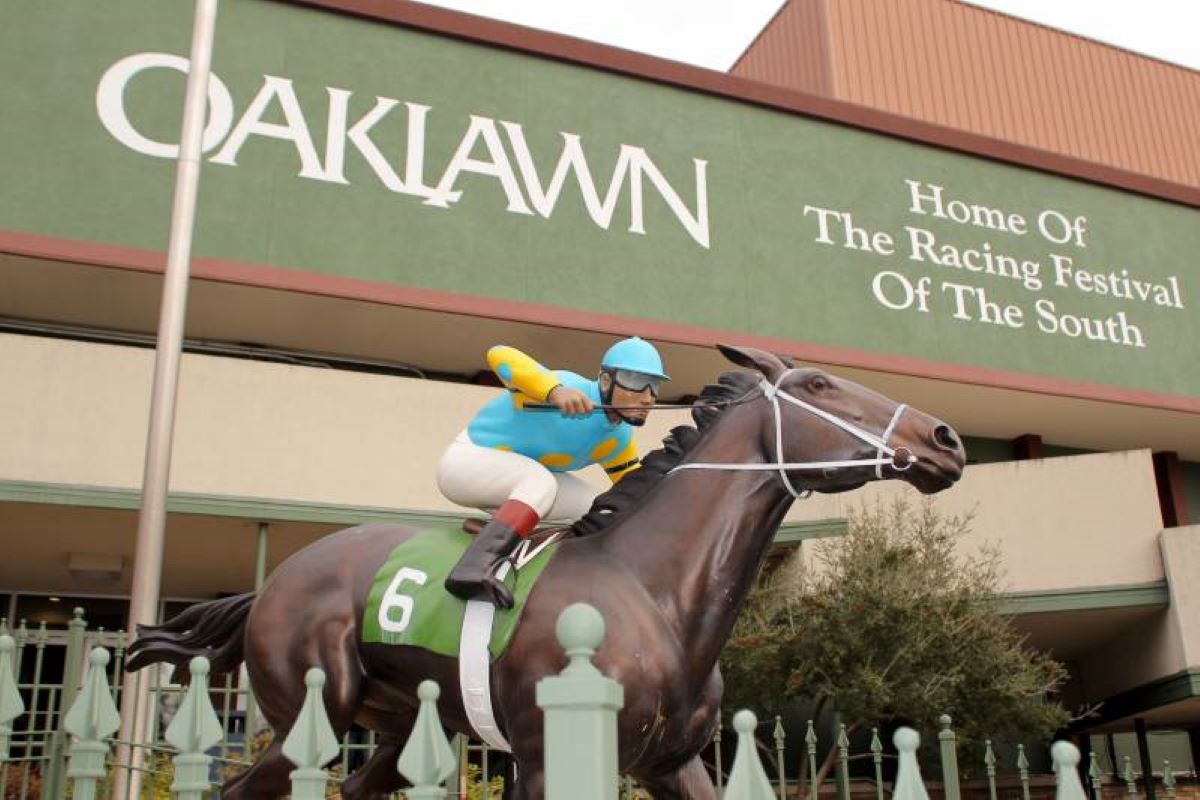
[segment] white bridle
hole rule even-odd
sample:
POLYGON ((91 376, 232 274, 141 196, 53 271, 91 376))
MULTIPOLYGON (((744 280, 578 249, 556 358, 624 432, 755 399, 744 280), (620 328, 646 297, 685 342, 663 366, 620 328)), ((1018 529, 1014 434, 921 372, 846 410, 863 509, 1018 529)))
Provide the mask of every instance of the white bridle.
POLYGON ((784 370, 773 384, 762 378, 759 383, 764 395, 772 404, 775 423, 775 439, 776 459, 775 463, 686 463, 676 466, 671 472, 689 469, 724 470, 777 470, 786 489, 795 498, 807 497, 812 491, 801 492, 795 489, 787 474, 787 470, 803 470, 874 466, 876 478, 882 478, 883 466, 890 466, 899 473, 908 469, 919 460, 907 447, 892 448, 888 444, 897 423, 907 408, 907 404, 898 404, 881 437, 865 430, 835 415, 787 393, 779 388, 783 380, 795 370, 784 370), (877 449, 876 458, 815 462, 784 462, 782 446, 782 421, 780 399, 805 410, 832 424, 877 449))

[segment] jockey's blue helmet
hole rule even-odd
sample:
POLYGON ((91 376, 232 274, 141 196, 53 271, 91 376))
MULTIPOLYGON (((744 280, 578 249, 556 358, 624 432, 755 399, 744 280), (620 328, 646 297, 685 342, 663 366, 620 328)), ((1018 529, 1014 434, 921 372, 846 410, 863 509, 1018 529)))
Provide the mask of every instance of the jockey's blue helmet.
POLYGON ((602 359, 602 368, 608 370, 623 370, 645 374, 669 381, 669 376, 665 373, 661 357, 656 348, 648 342, 636 336, 618 341, 609 348, 602 359))

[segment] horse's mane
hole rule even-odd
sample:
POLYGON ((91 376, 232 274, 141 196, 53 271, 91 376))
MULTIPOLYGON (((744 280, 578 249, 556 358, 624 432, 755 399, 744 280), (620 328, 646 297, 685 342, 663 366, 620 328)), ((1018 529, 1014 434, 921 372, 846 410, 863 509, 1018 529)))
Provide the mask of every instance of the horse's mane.
POLYGON ((624 477, 608 491, 601 494, 596 498, 587 514, 570 526, 576 536, 585 536, 595 534, 612 525, 629 510, 636 507, 651 489, 692 450, 714 423, 734 402, 741 399, 754 388, 760 378, 755 372, 731 371, 720 375, 717 383, 705 387, 692 405, 691 414, 696 427, 685 425, 674 427, 664 439, 662 448, 651 452, 642 458, 640 467, 624 477))

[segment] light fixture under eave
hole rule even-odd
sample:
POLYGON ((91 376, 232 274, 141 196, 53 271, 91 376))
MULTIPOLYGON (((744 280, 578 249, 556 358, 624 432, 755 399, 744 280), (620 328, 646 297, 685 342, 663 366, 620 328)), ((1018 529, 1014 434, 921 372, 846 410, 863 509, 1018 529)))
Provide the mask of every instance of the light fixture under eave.
POLYGON ((79 580, 101 582, 115 582, 121 579, 124 567, 124 559, 121 555, 86 553, 67 553, 67 567, 72 577, 79 580))

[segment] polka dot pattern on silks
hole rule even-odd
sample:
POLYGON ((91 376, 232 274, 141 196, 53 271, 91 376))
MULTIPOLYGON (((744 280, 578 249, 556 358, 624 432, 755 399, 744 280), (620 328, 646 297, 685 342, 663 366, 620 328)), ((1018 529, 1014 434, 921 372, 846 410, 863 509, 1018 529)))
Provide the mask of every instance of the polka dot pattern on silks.
POLYGON ((538 461, 544 465, 552 469, 560 469, 568 467, 572 464, 575 459, 569 454, 553 452, 544 454, 538 457, 538 461))
POLYGON ((608 438, 593 449, 590 455, 593 461, 600 462, 611 456, 616 450, 619 444, 617 438, 608 438))
POLYGON ((598 407, 602 402, 598 381, 564 370, 551 371, 515 348, 502 345, 488 351, 488 364, 509 390, 497 395, 478 412, 466 430, 471 442, 482 447, 512 452, 528 457, 552 472, 576 471, 597 463, 615 480, 637 465, 637 450, 632 427, 599 409, 590 414, 567 416, 552 407, 529 408, 534 404, 546 404, 549 393, 560 386, 580 391, 598 407))

